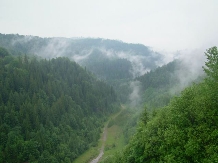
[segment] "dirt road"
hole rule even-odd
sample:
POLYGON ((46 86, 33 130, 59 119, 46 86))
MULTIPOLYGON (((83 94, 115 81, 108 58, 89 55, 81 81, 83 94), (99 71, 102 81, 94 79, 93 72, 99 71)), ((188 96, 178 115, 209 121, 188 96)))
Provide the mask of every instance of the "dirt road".
MULTIPOLYGON (((105 142, 107 138, 107 130, 109 121, 108 121, 105 126, 104 129, 102 137, 103 142, 98 156, 89 163, 98 163, 101 158, 103 155, 104 154, 105 142)), ((113 119, 115 118, 123 111, 124 107, 125 106, 121 105, 121 110, 110 119, 113 119)))
POLYGON ((89 163, 98 163, 98 162, 103 155, 104 153, 105 142, 107 138, 107 124, 104 129, 103 136, 102 137, 103 143, 101 147, 99 155, 94 159, 89 163))

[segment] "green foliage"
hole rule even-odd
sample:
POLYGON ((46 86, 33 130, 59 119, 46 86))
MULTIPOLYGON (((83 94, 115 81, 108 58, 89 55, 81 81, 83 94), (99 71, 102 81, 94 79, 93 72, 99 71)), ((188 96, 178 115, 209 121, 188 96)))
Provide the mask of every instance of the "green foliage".
POLYGON ((125 79, 132 78, 132 74, 130 72, 132 68, 131 62, 126 59, 122 59, 116 58, 110 59, 101 52, 102 51, 96 50, 90 54, 88 59, 85 59, 81 64, 85 66, 91 71, 98 76, 98 77, 107 81, 125 79))
POLYGON ((217 47, 213 47, 209 49, 208 49, 206 53, 205 51, 205 54, 207 58, 207 62, 205 64, 207 68, 204 67, 204 70, 209 77, 215 80, 218 80, 218 72, 217 74, 218 66, 218 52, 217 47))
POLYGON ((116 105, 118 105, 117 97, 113 88, 98 80, 78 65, 66 58, 58 58, 50 60, 39 60, 34 57, 22 56, 14 57, 9 55, 0 59, 0 163, 7 162, 41 162, 72 162, 77 157, 91 146, 95 145, 100 136, 100 129, 102 124, 108 115, 117 111, 116 105))
POLYGON ((142 88, 141 92, 143 97, 143 102, 148 108, 148 110, 153 110, 151 109, 162 107, 167 105, 172 97, 172 93, 169 91, 174 87, 176 87, 178 80, 175 74, 176 69, 177 71, 177 66, 181 63, 177 60, 174 61, 169 63, 168 64, 151 71, 142 76, 137 78, 141 83, 142 84, 142 88))
POLYGON ((140 67, 144 69, 153 69, 157 67, 156 62, 161 61, 162 57, 160 54, 153 51, 148 47, 141 44, 130 44, 126 43, 116 40, 110 40, 98 38, 82 38, 78 39, 70 38, 43 38, 32 36, 28 36, 9 34, 0 34, 0 46, 8 49, 8 51, 14 55, 27 54, 34 54, 44 58, 54 58, 58 56, 66 57, 74 59, 86 69, 92 72, 100 79, 106 81, 106 83, 114 87, 117 92, 119 99, 122 103, 126 103, 129 99, 129 95, 131 92, 128 82, 135 76, 140 74, 138 71, 136 75, 133 68, 138 66, 138 62, 140 62, 140 67))
MULTIPOLYGON (((215 76, 218 72, 218 60, 212 62, 210 61, 215 59, 208 57, 208 61, 206 62, 207 70, 209 70, 207 79, 203 82, 198 84, 194 84, 183 91, 179 97, 174 97, 168 106, 160 109, 148 120, 146 110, 143 114, 136 133, 131 140, 122 153, 119 153, 113 158, 107 162, 125 163, 164 162, 191 162, 195 163, 204 162, 217 162, 218 160, 218 120, 218 105, 217 101, 218 93, 218 88, 214 85, 218 80, 215 76)), ((207 51, 208 56, 216 54, 218 53, 215 47, 207 51)))
POLYGON ((9 55, 9 52, 4 48, 0 47, 0 58, 2 58, 9 55))

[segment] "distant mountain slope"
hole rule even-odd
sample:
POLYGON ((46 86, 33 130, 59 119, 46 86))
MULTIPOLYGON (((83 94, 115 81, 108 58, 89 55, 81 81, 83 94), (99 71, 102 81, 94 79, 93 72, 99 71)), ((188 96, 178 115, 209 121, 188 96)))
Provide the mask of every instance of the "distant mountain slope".
POLYGON ((67 57, 75 61, 81 65, 86 69, 94 73, 98 78, 103 80, 114 87, 118 94, 120 100, 124 103, 129 101, 129 95, 134 90, 130 86, 130 81, 134 78, 142 75, 152 69, 155 69, 158 65, 162 63, 163 56, 160 54, 141 44, 133 44, 125 43, 120 41, 97 38, 42 38, 34 36, 25 36, 16 34, 0 34, 0 46, 4 47, 8 49, 10 53, 17 55, 21 54, 25 54, 29 55, 34 54, 40 56, 40 57, 49 59, 59 57, 67 57))
POLYGON ((149 70, 156 68, 158 63, 162 62, 162 55, 153 51, 148 47, 141 44, 130 44, 119 41, 113 40, 86 38, 43 38, 32 36, 28 36, 9 34, 0 34, 0 46, 7 48, 10 52, 14 53, 35 54, 40 56, 44 58, 53 58, 63 56, 68 57, 88 68, 93 72, 100 77, 104 79, 110 79, 131 78, 136 77, 142 75, 149 70), (124 67, 118 71, 116 71, 118 69, 117 64, 120 64, 124 67), (116 75, 111 75, 111 71, 116 73, 116 75), (110 66, 108 71, 109 64, 110 66), (101 69, 101 71, 97 70, 101 69))
POLYGON ((149 72, 144 75, 137 78, 138 82, 139 80, 141 84, 141 88, 140 90, 143 98, 143 102, 146 104, 149 109, 160 107, 161 107, 168 104, 173 94, 169 91, 173 88, 174 88, 179 81, 178 77, 176 74, 176 72, 179 67, 180 61, 176 60, 156 69, 149 72))
POLYGON ((196 82, 201 81, 203 76, 204 76, 203 71, 198 72, 198 75, 191 73, 193 72, 189 68, 184 65, 184 61, 180 60, 174 60, 174 61, 150 71, 143 75, 135 79, 138 81, 140 81, 141 85, 140 93, 142 94, 142 102, 146 104, 149 109, 155 108, 162 107, 166 105, 170 102, 170 100, 175 94, 179 94, 184 88, 190 85, 194 82, 196 82))
POLYGON ((17 57, 12 56, 7 53, 5 49, 0 48, 0 162, 66 162, 72 162, 76 157, 84 152, 88 147, 96 144, 99 138, 102 125, 108 115, 118 110, 118 102, 116 94, 112 87, 96 79, 76 63, 71 61, 67 58, 59 58, 48 60, 38 60, 35 56, 30 57, 22 55, 17 57))

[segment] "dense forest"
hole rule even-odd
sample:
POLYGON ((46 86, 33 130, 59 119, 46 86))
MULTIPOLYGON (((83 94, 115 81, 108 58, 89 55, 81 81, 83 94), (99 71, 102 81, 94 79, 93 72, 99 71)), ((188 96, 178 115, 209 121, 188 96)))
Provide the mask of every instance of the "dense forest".
POLYGON ((131 62, 126 59, 122 59, 118 58, 111 59, 105 58, 105 57, 100 51, 96 50, 89 56, 89 60, 85 60, 81 62, 81 65, 88 68, 89 70, 95 74, 100 78, 110 82, 110 81, 124 79, 129 79, 133 78, 132 74, 131 73, 132 67, 131 62))
POLYGON ((126 163, 140 163, 149 162, 147 163, 166 162, 174 163, 181 162, 218 162, 218 122, 218 111, 217 113, 218 103, 217 101, 218 97, 218 52, 217 47, 212 47, 205 53, 207 57, 207 62, 203 68, 207 76, 204 81, 197 84, 194 84, 182 91, 181 95, 173 98, 168 105, 155 111, 150 115, 146 108, 145 108, 143 113, 136 133, 131 139, 129 143, 125 148, 123 152, 119 153, 113 158, 109 158, 103 162, 126 163))
POLYGON ((76 62, 82 66, 96 75, 99 79, 103 80, 108 84, 113 86, 117 90, 117 94, 122 103, 126 103, 129 99, 129 95, 132 91, 129 87, 129 82, 134 78, 142 75, 149 70, 157 68, 158 64, 163 62, 163 56, 150 48, 141 44, 135 44, 127 43, 117 40, 113 40, 98 38, 43 38, 35 36, 12 34, 0 34, 0 47, 4 47, 11 53, 15 55, 28 54, 26 55, 33 54, 45 58, 50 59, 58 57, 66 57, 76 62))
POLYGON ((176 72, 179 68, 181 61, 179 60, 175 60, 163 66, 162 66, 148 72, 142 76, 141 76, 135 79, 141 82, 141 89, 142 101, 144 105, 146 105, 149 110, 150 110, 167 105, 172 97, 181 91, 182 90, 177 89, 177 91, 173 93, 172 92, 171 90, 176 87, 180 84, 179 81, 178 76, 176 72))
POLYGON ((6 49, 0 47, 0 163, 11 162, 18 163, 27 162, 36 163, 51 162, 64 163, 71 162, 91 146, 95 146, 100 136, 101 128, 108 115, 118 110, 118 102, 116 93, 112 87, 97 79, 90 73, 76 63, 71 61, 67 58, 57 58, 49 60, 43 59, 39 59, 34 56, 21 55, 15 56, 11 55, 6 49))
MULTIPOLYGON (((125 65, 126 60, 131 61, 132 65, 135 64, 134 60, 140 60, 140 64, 142 64, 145 69, 152 69, 157 67, 156 63, 162 61, 163 57, 162 55, 158 53, 153 51, 148 47, 141 44, 133 44, 125 43, 121 41, 97 38, 43 38, 35 36, 27 36, 15 34, 0 34, 0 46, 6 48, 10 52, 17 55, 22 54, 34 54, 40 56, 44 58, 67 57, 74 60, 79 63, 82 62, 88 63, 87 67, 95 65, 102 62, 93 63, 93 60, 97 61, 103 59, 108 61, 106 62, 113 62, 113 59, 123 59, 125 65)), ((106 71, 103 75, 107 75, 106 71)), ((124 73, 129 73, 128 70, 124 73)), ((120 72, 118 75, 122 75, 120 72)))
MULTIPOLYGON (((217 47, 212 47, 206 51, 207 62, 203 68, 205 75, 198 78, 191 85, 192 80, 181 88, 180 78, 178 74, 183 66, 182 60, 175 60, 158 68, 158 63, 162 63, 162 56, 142 44, 129 44, 114 40, 86 38, 42 38, 33 36, 11 35, 0 34, 0 163, 10 162, 19 163, 29 162, 33 163, 54 162, 70 163, 92 146, 97 146, 104 123, 108 120, 108 129, 115 124, 119 124, 121 136, 127 145, 123 150, 114 155, 104 158, 101 162, 108 163, 181 162, 218 162, 217 123, 218 75, 218 52, 217 47), (114 121, 107 118, 120 109, 120 103, 127 105, 122 105, 121 113, 114 121), (137 105, 129 105, 133 99, 137 101, 137 105), (190 85, 181 92, 186 85, 190 85)), ((184 69, 186 75, 190 70, 184 69)))

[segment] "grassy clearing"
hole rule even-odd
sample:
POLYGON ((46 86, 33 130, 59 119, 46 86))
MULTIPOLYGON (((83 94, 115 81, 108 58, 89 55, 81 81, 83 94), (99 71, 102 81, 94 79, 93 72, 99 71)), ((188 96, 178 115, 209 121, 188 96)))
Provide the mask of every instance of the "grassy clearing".
POLYGON ((129 110, 124 107, 123 108, 120 113, 113 117, 109 122, 108 126, 108 130, 107 139, 105 143, 105 148, 103 157, 102 157, 100 162, 104 162, 104 160, 108 157, 115 155, 116 152, 121 151, 126 144, 125 143, 124 135, 123 133, 123 129, 129 119, 133 114, 129 112, 129 110))
MULTIPOLYGON (((87 163, 91 161, 93 159, 98 155, 103 143, 103 130, 100 137, 102 138, 100 140, 99 138, 98 145, 96 147, 92 147, 89 149, 84 153, 77 158, 73 163, 87 163)), ((121 111, 111 116, 107 122, 106 122, 104 126, 107 127, 109 122, 110 122, 111 119, 113 119, 122 112, 123 109, 121 109, 121 111)))
POLYGON ((108 135, 107 139, 105 143, 105 149, 104 154, 102 158, 104 158, 108 156, 113 155, 118 151, 122 149, 125 145, 124 136, 122 130, 122 128, 120 126, 114 125, 108 129, 108 135))
MULTIPOLYGON (((102 157, 100 162, 104 162, 104 160, 108 157, 115 155, 115 153, 122 150, 125 145, 125 140, 123 132, 123 129, 128 121, 129 121, 129 119, 133 117, 133 112, 123 106, 122 105, 121 111, 111 116, 107 122, 105 123, 105 127, 107 127, 107 138, 105 142, 104 154, 102 157)), ((99 139, 98 146, 96 147, 92 147, 84 153, 78 158, 72 163, 88 163, 98 155, 103 143, 103 138, 102 140, 103 134, 102 132, 101 137, 100 141, 99 139)))
POLYGON ((97 146, 96 147, 92 147, 89 149, 84 153, 77 158, 73 163, 88 163, 98 155, 103 142, 102 139, 102 134, 104 133, 101 133, 101 139, 99 141, 97 146))

